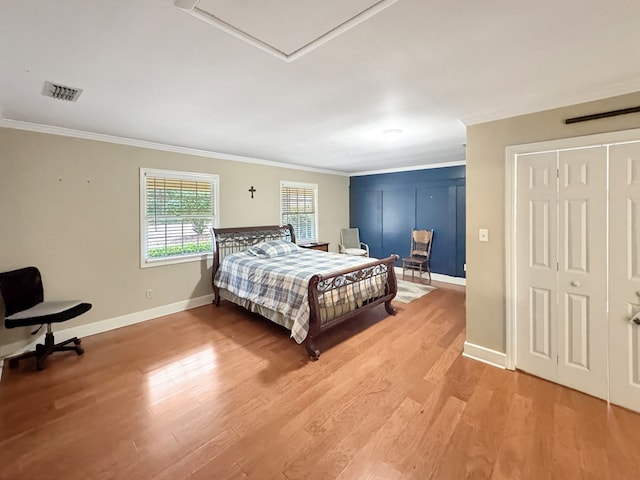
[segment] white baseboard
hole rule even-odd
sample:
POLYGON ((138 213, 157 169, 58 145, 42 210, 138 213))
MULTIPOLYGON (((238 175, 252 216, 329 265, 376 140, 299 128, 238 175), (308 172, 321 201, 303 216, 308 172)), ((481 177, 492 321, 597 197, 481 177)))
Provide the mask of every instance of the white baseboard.
MULTIPOLYGON (((69 338, 78 337, 85 337, 146 321, 166 315, 183 311, 193 308, 211 303, 213 299, 213 294, 208 295, 174 303, 109 319, 54 331, 57 342, 63 341, 69 338)), ((35 344, 44 342, 44 333, 28 340, 27 342, 23 341, 0 346, 0 367, 2 364, 2 359, 35 349, 35 344)))
MULTIPOLYGON (((432 280, 440 282, 458 285, 466 286, 466 278, 459 277, 455 277, 447 275, 435 273, 431 273, 432 280)), ((395 272, 397 277, 401 279, 402 277, 402 267, 394 267, 395 272)))
POLYGON ((464 347, 463 356, 488 364, 499 368, 506 369, 506 354, 484 347, 470 343, 465 340, 464 347))

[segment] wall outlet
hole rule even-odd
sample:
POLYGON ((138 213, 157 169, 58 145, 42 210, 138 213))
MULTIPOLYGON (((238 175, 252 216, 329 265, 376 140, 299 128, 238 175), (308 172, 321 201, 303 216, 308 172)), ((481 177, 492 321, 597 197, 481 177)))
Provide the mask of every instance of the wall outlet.
POLYGON ((479 229, 479 241, 484 242, 488 242, 489 240, 489 233, 488 229, 479 229))
POLYGON ((147 289, 146 292, 146 298, 149 299, 153 297, 153 290, 151 289, 147 289))

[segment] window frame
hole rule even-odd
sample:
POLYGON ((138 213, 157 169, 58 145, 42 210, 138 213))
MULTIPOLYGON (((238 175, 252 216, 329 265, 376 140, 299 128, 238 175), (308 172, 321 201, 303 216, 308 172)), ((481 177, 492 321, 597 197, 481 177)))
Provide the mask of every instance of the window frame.
POLYGON ((284 224, 283 215, 283 187, 308 189, 313 191, 314 205, 314 226, 316 238, 310 239, 299 239, 299 232, 294 230, 297 244, 301 244, 314 242, 318 242, 319 234, 319 216, 318 193, 318 184, 313 183, 309 183, 289 181, 280 181, 279 201, 280 217, 280 222, 284 224))
POLYGON ((214 252, 186 254, 172 257, 148 258, 147 205, 147 187, 146 180, 147 176, 156 177, 173 180, 181 180, 207 182, 213 184, 213 212, 212 227, 217 228, 219 224, 219 205, 220 189, 219 175, 199 172, 191 172, 140 167, 139 172, 140 187, 139 194, 140 215, 139 219, 140 235, 140 267, 144 268, 199 261, 212 258, 214 252))

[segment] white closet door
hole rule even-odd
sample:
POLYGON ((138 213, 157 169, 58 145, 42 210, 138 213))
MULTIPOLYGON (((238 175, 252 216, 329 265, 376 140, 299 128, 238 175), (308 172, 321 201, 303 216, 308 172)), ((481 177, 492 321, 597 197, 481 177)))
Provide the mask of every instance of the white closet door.
POLYGON ((640 143, 610 146, 610 299, 609 349, 610 353, 610 401, 614 403, 640 412, 640 326, 629 320, 640 311, 640 143))
POLYGON ((516 251, 517 273, 517 283, 516 364, 518 368, 551 381, 557 381, 557 301, 556 288, 557 264, 557 152, 518 156, 517 163, 516 251))
POLYGON ((605 146, 559 152, 558 226, 558 383, 565 385, 601 398, 607 398, 608 335, 607 300, 607 150, 605 146))

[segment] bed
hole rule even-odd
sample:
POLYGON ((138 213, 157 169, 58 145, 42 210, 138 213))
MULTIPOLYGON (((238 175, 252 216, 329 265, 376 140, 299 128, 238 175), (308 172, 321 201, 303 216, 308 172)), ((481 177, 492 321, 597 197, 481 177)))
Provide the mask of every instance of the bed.
POLYGON ((315 339, 323 332, 365 311, 382 304, 390 315, 396 315, 391 303, 398 289, 393 265, 398 259, 397 254, 381 260, 370 258, 353 256, 302 248, 295 244, 295 234, 292 225, 267 226, 213 229, 214 247, 212 282, 215 306, 219 306, 221 299, 228 300, 287 328, 296 342, 303 344, 311 359, 316 361, 321 353, 315 344, 315 339))

